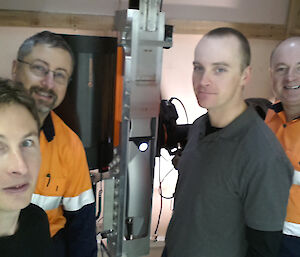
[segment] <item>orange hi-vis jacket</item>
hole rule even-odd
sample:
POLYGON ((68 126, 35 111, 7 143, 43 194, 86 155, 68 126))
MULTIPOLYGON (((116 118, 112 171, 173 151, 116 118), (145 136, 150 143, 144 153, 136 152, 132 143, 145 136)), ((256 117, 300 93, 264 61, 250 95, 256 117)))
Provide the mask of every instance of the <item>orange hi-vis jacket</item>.
POLYGON ((64 228, 66 221, 63 211, 67 211, 77 213, 81 208, 94 202, 94 195, 91 186, 91 182, 85 152, 82 144, 78 136, 52 111, 45 121, 43 129, 40 134, 40 144, 42 156, 42 162, 35 191, 32 197, 32 202, 45 210, 48 216, 50 227, 50 231, 52 238, 60 229, 64 228))
POLYGON ((278 139, 282 145, 294 168, 293 184, 290 190, 290 194, 287 209, 287 214, 286 219, 284 224, 283 233, 289 235, 300 237, 300 118, 287 122, 283 108, 281 103, 277 103, 273 105, 273 110, 269 110, 266 117, 265 121, 275 134, 278 139))

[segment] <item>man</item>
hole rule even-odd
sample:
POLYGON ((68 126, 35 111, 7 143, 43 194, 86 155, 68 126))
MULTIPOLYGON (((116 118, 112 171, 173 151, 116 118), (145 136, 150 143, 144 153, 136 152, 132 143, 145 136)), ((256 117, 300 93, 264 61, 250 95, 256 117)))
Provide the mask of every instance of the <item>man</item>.
POLYGON ((300 257, 300 37, 292 37, 283 41, 273 50, 270 61, 270 66, 273 89, 275 96, 279 101, 273 105, 272 110, 267 113, 266 122, 276 135, 286 152, 286 153, 294 167, 294 173, 293 184, 291 188, 287 210, 287 214, 283 229, 283 240, 280 257, 300 257))
POLYGON ((31 95, 35 99, 42 128, 40 139, 42 158, 42 162, 36 189, 31 202, 40 206, 47 212, 50 225, 50 232, 53 239, 55 252, 52 256, 91 257, 97 256, 97 249, 95 233, 95 223, 94 200, 85 153, 81 142, 75 133, 52 111, 63 101, 74 65, 74 58, 72 52, 66 42, 59 36, 50 32, 44 31, 25 40, 18 50, 17 60, 13 61, 12 76, 14 80, 22 82, 31 95))
POLYGON ((176 189, 174 211, 166 236, 166 245, 163 256, 174 257, 272 257, 277 256, 280 243, 281 231, 284 220, 287 201, 292 178, 292 167, 279 143, 276 138, 253 108, 247 105, 242 98, 243 89, 250 77, 250 48, 247 39, 239 32, 230 28, 219 28, 209 32, 201 39, 196 47, 194 57, 193 85, 198 103, 201 107, 207 108, 208 113, 202 116, 195 121, 189 132, 189 138, 178 165, 179 177, 176 189))
POLYGON ((39 119, 34 101, 21 86, 10 80, 0 78, 0 181, 0 251, 2 257, 44 257, 49 256, 50 239, 49 226, 46 213, 39 207, 30 203, 31 197, 35 187, 41 160, 39 141, 39 119))

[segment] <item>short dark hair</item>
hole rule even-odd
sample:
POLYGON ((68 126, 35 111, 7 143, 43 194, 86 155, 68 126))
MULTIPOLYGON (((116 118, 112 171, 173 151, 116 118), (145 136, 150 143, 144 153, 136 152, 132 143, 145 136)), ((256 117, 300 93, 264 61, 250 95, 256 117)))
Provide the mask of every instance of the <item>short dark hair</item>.
POLYGON ((32 52, 33 47, 39 44, 44 45, 42 44, 46 44, 54 48, 60 48, 66 51, 70 54, 72 61, 72 65, 74 68, 75 60, 74 55, 72 50, 68 44, 63 38, 63 37, 57 34, 53 33, 49 31, 44 31, 37 33, 30 37, 25 40, 21 45, 18 50, 17 57, 18 59, 23 60, 26 56, 32 52))
POLYGON ((23 86, 23 84, 19 82, 13 81, 9 79, 1 78, 0 76, 0 106, 14 104, 18 104, 26 108, 30 113, 33 117, 36 122, 38 130, 40 129, 40 121, 35 103, 34 99, 30 96, 23 86))
POLYGON ((240 45, 242 57, 241 64, 241 69, 243 70, 250 65, 251 59, 251 52, 249 42, 245 36, 242 33, 235 29, 228 27, 221 27, 212 30, 203 36, 206 37, 219 37, 232 36, 238 39, 240 45))

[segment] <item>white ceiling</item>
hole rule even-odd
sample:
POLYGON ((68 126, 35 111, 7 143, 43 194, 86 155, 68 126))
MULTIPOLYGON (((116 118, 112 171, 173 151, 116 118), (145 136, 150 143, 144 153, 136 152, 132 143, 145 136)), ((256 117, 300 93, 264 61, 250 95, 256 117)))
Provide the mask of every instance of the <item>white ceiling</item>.
MULTIPOLYGON (((220 21, 235 22, 256 23, 279 24, 285 24, 287 19, 289 3, 289 0, 163 0, 163 10, 166 14, 166 18, 220 21)), ((128 0, 22 0, 0 0, 0 9, 23 10, 28 10, 49 12, 87 14, 108 15, 114 15, 115 11, 121 9, 126 9, 128 6, 128 0)))

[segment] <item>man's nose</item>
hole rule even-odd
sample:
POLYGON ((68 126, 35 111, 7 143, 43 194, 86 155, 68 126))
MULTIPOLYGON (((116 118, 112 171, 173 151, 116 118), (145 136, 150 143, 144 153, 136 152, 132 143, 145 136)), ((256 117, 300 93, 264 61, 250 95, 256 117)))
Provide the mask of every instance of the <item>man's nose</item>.
POLYGON ((42 82, 42 85, 48 89, 53 89, 55 87, 54 74, 52 71, 49 71, 44 77, 41 82, 42 82))
POLYGON ((286 75, 286 79, 289 81, 292 81, 296 79, 297 75, 298 75, 299 78, 299 76, 297 72, 296 69, 292 68, 290 68, 287 73, 286 75))
POLYGON ((203 86, 209 86, 210 84, 210 77, 207 71, 204 71, 201 77, 200 78, 200 84, 203 86))
POLYGON ((9 172, 12 174, 19 175, 23 175, 27 174, 28 170, 28 166, 24 156, 22 152, 19 150, 14 150, 12 151, 11 151, 9 159, 9 172))

